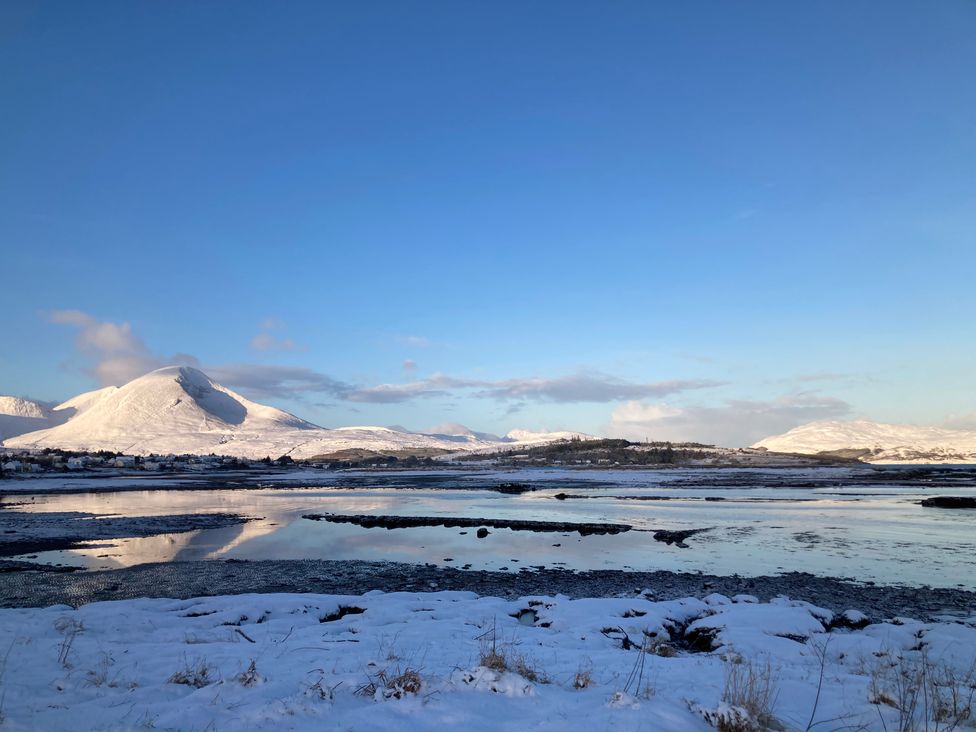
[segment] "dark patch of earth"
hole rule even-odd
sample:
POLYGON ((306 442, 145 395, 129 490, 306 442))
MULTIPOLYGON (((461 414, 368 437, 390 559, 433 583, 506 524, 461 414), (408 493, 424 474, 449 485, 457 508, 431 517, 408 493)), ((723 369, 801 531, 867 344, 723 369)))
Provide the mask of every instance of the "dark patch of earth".
POLYGON ((288 592, 358 595, 371 590, 423 592, 441 590, 462 590, 493 596, 566 595, 572 597, 644 596, 659 600, 705 595, 716 592, 731 596, 745 592, 765 601, 782 594, 839 612, 854 607, 876 621, 899 616, 925 619, 944 614, 971 615, 976 612, 976 592, 959 589, 869 585, 841 579, 819 577, 804 573, 754 577, 726 576, 659 571, 645 572, 606 570, 580 572, 558 569, 524 569, 518 572, 480 571, 386 562, 310 560, 266 561, 227 560, 146 564, 128 568, 98 572, 50 573, 28 571, 5 574, 0 585, 0 607, 40 607, 55 604, 79 605, 95 601, 145 597, 186 598, 224 594, 288 592))

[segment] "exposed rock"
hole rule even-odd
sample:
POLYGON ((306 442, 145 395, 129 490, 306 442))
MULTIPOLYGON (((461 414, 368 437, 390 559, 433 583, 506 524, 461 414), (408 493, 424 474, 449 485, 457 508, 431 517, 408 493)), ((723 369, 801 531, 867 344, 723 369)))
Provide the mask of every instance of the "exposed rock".
POLYGON ((954 509, 972 509, 976 508, 976 497, 968 496, 935 496, 921 501, 921 505, 925 507, 932 507, 954 509))
POLYGON ((656 541, 663 542, 669 545, 674 545, 681 548, 689 548, 685 541, 688 537, 710 530, 707 528, 700 528, 698 529, 676 530, 661 530, 655 531, 653 537, 656 541))
POLYGON ((521 483, 510 482, 494 485, 488 489, 505 494, 516 495, 536 490, 535 488, 527 484, 521 483))

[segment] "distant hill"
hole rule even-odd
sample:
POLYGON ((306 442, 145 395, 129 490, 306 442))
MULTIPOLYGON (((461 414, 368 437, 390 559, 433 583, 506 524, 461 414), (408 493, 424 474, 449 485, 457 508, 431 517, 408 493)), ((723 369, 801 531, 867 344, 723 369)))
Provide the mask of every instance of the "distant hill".
POLYGON ((840 456, 781 454, 764 449, 720 447, 698 443, 634 442, 623 439, 576 438, 538 445, 521 443, 501 446, 452 455, 452 461, 475 461, 490 459, 496 464, 509 464, 515 466, 584 466, 612 468, 616 467, 663 466, 708 467, 712 466, 765 467, 803 467, 840 464, 857 463, 857 459, 840 456))
POLYGON ((976 431, 959 430, 911 425, 896 425, 861 420, 857 421, 823 421, 810 423, 793 429, 781 435, 768 437, 756 443, 753 447, 767 449, 771 451, 806 454, 825 454, 856 458, 866 462, 879 463, 976 463, 976 431))

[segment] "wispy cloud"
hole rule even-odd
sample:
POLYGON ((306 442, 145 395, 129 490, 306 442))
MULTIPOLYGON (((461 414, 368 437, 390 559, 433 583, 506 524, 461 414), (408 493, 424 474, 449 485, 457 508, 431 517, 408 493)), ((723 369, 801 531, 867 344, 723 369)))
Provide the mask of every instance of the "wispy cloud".
POLYGON ((250 340, 251 349, 261 352, 282 351, 293 351, 297 349, 296 341, 288 337, 280 337, 273 332, 283 330, 287 327, 284 322, 275 318, 266 318, 259 323, 259 332, 250 340))
POLYGON ((840 381, 845 381, 851 379, 853 375, 826 371, 819 372, 801 374, 795 377, 795 381, 802 382, 840 381))
POLYGON ((468 379, 438 374, 423 380, 400 384, 384 384, 355 390, 346 397, 353 401, 399 402, 421 397, 441 396, 453 392, 465 392, 472 396, 500 401, 571 403, 595 402, 600 403, 665 396, 685 391, 720 386, 722 382, 706 380, 674 380, 645 383, 632 382, 597 372, 590 372, 554 378, 534 377, 494 380, 468 379))
POLYGON ((102 385, 121 385, 156 368, 173 363, 198 365, 197 359, 187 354, 178 354, 165 358, 153 353, 133 331, 130 322, 118 323, 100 320, 89 314, 78 310, 57 310, 47 314, 47 319, 51 322, 77 328, 76 346, 80 353, 92 364, 84 369, 102 385))
MULTIPOLYGON (((458 377, 447 374, 437 374, 403 383, 353 384, 307 367, 258 364, 235 363, 204 366, 204 370, 217 381, 258 398, 305 399, 311 395, 327 394, 333 400, 358 403, 398 403, 422 399, 470 398, 492 400, 507 405, 510 411, 516 411, 528 403, 604 403, 646 399, 659 399, 673 394, 719 386, 722 382, 706 380, 671 380, 651 382, 636 382, 593 371, 553 377, 533 376, 493 380, 458 377)), ((78 328, 77 348, 94 363, 89 371, 103 384, 122 384, 160 366, 176 363, 199 366, 199 360, 187 354, 178 354, 167 358, 155 353, 134 333, 130 324, 102 321, 89 314, 76 310, 63 310, 49 314, 50 321, 78 328)), ((268 331, 285 327, 280 321, 269 320, 261 323, 262 331, 255 339, 265 336, 272 341, 251 342, 260 351, 279 349, 284 342, 268 331)), ((411 374, 416 368, 416 363, 409 359, 403 362, 403 370, 411 374)))
POLYGON ((414 335, 398 335, 394 337, 397 342, 403 345, 419 348, 424 348, 430 346, 430 341, 427 337, 414 335))
POLYGON ((797 426, 813 421, 843 417, 851 413, 851 406, 841 399, 809 393, 787 395, 768 401, 729 401, 719 406, 676 407, 663 403, 647 403, 632 401, 621 405, 613 411, 608 431, 611 436, 640 440, 696 441, 736 447, 750 445, 766 437, 784 432, 797 426))
POLYGON ((265 397, 292 399, 301 397, 306 394, 327 394, 337 399, 345 399, 347 395, 354 387, 339 380, 305 367, 300 367, 254 364, 227 364, 207 366, 205 370, 209 376, 219 383, 241 389, 258 398, 265 397))
POLYGON ((368 403, 398 403, 420 398, 446 397, 451 394, 453 390, 461 387, 462 381, 445 375, 438 374, 426 379, 399 384, 381 384, 373 386, 350 389, 343 397, 349 401, 368 403))
POLYGON ((250 344, 252 349, 262 352, 275 351, 292 351, 296 349, 296 344, 294 340, 290 338, 279 338, 269 333, 262 332, 255 335, 251 340, 250 344))
POLYGON ((382 404, 400 403, 422 399, 441 399, 466 396, 512 404, 516 410, 528 402, 571 403, 592 402, 610 402, 636 398, 661 397, 690 390, 718 386, 719 382, 696 380, 677 380, 648 383, 633 383, 602 374, 589 374, 552 378, 535 377, 498 380, 467 379, 442 374, 403 383, 386 383, 369 386, 354 385, 308 368, 264 365, 234 364, 207 367, 208 373, 219 382, 238 388, 258 397, 300 398, 309 393, 327 393, 336 399, 348 402, 382 404))
POLYGON ((566 403, 593 402, 602 403, 632 399, 657 398, 686 391, 721 386, 723 382, 708 380, 669 380, 646 383, 632 382, 596 372, 553 378, 536 378, 510 379, 494 382, 483 382, 478 386, 484 386, 476 395, 505 401, 510 400, 566 403))

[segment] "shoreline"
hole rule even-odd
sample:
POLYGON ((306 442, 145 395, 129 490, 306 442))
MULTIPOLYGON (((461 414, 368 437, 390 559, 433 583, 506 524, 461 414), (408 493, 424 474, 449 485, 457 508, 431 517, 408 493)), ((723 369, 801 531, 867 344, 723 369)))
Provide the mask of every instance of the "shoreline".
POLYGON ((945 614, 970 616, 976 614, 976 590, 880 585, 798 572, 752 577, 658 571, 644 572, 613 570, 577 571, 545 568, 514 572, 469 570, 390 562, 318 560, 212 560, 146 564, 120 569, 91 572, 10 571, 0 574, 0 607, 42 607, 61 604, 75 607, 93 602, 144 597, 183 599, 208 596, 259 593, 304 593, 357 595, 376 590, 424 592, 447 590, 470 591, 482 596, 515 597, 537 595, 583 597, 641 597, 663 600, 705 596, 716 592, 730 597, 739 594, 753 595, 764 601, 783 595, 840 612, 856 608, 874 621, 902 616, 925 619, 945 614))

